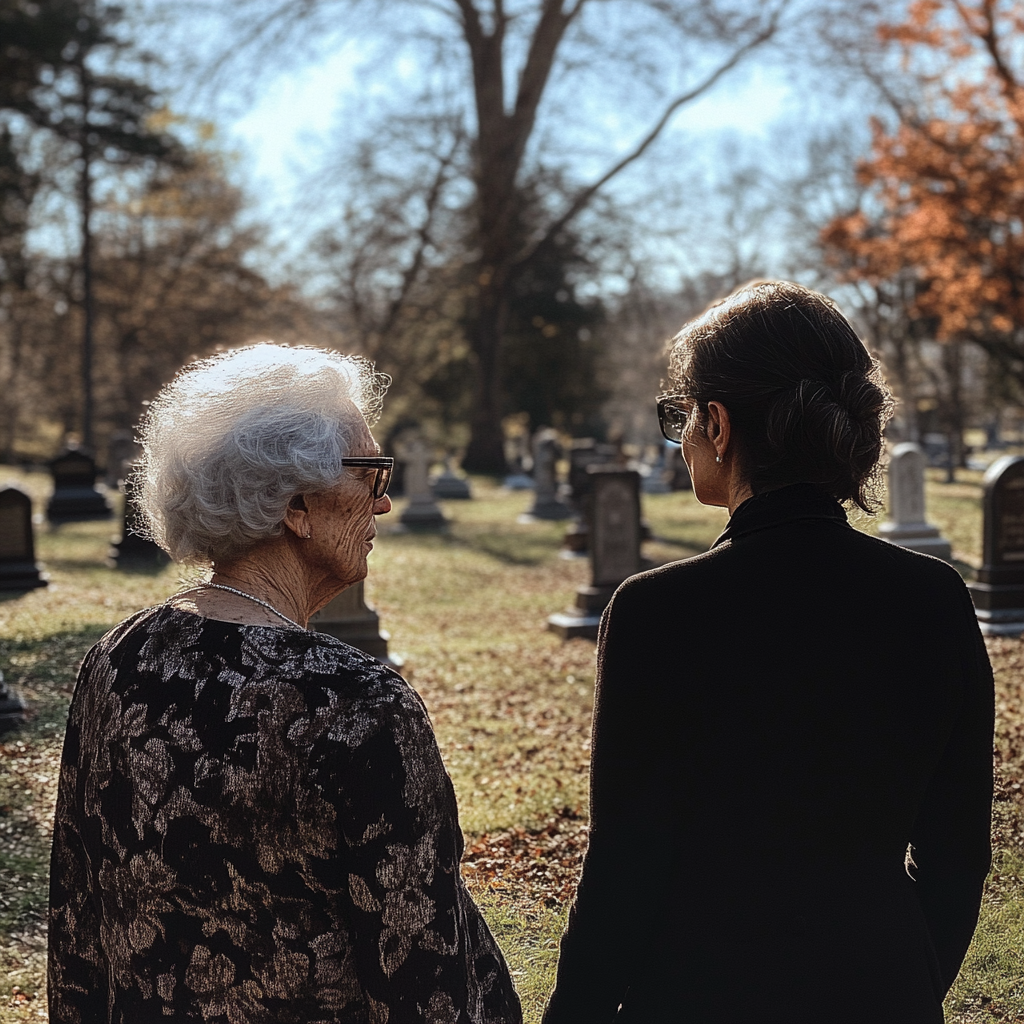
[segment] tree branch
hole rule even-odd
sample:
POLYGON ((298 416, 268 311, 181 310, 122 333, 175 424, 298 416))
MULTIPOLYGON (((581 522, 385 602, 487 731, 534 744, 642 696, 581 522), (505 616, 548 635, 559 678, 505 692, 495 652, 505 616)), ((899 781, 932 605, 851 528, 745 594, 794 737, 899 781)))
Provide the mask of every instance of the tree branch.
POLYGON ((462 127, 456 127, 452 143, 447 152, 440 159, 436 174, 425 197, 426 215, 416 234, 418 244, 409 265, 403 273, 400 289, 389 305, 388 312, 378 330, 381 335, 388 335, 396 324, 422 268, 427 248, 432 242, 432 231, 436 213, 444 187, 449 179, 449 171, 454 163, 463 141, 462 127))
MULTIPOLYGON (((628 166, 640 158, 661 133, 679 108, 697 98, 714 86, 724 75, 738 64, 748 53, 768 40, 776 31, 782 11, 788 4, 790 0, 781 0, 764 29, 740 47, 722 64, 697 86, 674 99, 667 107, 658 121, 633 150, 615 164, 597 180, 579 192, 562 215, 547 228, 539 239, 525 247, 515 258, 514 263, 518 265, 529 259, 540 249, 554 239, 561 230, 584 209, 601 188, 628 166)), ((585 0, 579 0, 577 8, 585 0)))

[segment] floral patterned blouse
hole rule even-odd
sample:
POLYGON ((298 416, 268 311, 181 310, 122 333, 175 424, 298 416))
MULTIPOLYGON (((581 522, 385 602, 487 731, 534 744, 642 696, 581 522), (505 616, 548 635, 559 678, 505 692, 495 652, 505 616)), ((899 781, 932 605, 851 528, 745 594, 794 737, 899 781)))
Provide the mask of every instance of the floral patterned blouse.
POLYGON ((459 875, 463 843, 453 791, 421 700, 402 678, 381 663, 322 633, 225 623, 166 604, 137 614, 108 633, 89 651, 79 675, 64 743, 51 868, 49 943, 49 1006, 51 1024, 110 1022, 140 1024, 173 1018, 229 1024, 319 1024, 323 1022, 520 1024, 522 1012, 503 956, 459 875))

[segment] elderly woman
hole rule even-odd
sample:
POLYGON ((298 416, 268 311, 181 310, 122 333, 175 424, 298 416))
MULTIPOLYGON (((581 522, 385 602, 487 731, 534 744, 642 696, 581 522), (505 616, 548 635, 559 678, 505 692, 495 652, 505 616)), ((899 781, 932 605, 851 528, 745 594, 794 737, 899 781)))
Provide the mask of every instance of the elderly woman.
POLYGON ((670 369, 674 391, 658 404, 667 437, 680 442, 699 502, 729 508, 727 529, 705 554, 631 578, 618 590, 601 624, 592 755, 590 842, 544 1024, 626 1023, 936 1024, 973 933, 989 861, 993 689, 990 669, 967 589, 951 566, 851 529, 841 503, 867 508, 891 400, 872 359, 841 312, 826 297, 782 281, 749 285, 686 326, 674 341, 670 369))
POLYGON ((51 869, 49 1004, 53 1024, 187 1020, 247 1024, 338 1022, 520 1022, 522 1013, 505 962, 459 874, 463 844, 453 792, 421 700, 395 671, 337 640, 305 628, 310 615, 366 575, 377 515, 389 512, 390 459, 381 458, 368 428, 388 382, 361 360, 314 349, 263 344, 188 365, 152 404, 143 431, 141 502, 155 538, 176 562, 212 565, 213 578, 121 623, 91 649, 81 668, 64 744, 51 869))

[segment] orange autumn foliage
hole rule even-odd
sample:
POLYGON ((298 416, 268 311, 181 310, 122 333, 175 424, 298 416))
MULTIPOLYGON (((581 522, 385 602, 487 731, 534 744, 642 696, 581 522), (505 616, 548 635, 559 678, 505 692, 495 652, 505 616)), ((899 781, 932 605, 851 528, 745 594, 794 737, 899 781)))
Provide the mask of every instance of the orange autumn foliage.
POLYGON ((834 219, 821 233, 828 258, 847 278, 879 284, 911 269, 918 281, 914 313, 934 322, 938 338, 975 341, 1024 378, 1024 339, 1019 337, 1024 315, 1024 0, 915 0, 905 23, 884 28, 883 42, 897 48, 905 69, 913 73, 921 89, 914 111, 905 110, 895 131, 874 121, 872 155, 857 168, 866 191, 858 212, 834 219))

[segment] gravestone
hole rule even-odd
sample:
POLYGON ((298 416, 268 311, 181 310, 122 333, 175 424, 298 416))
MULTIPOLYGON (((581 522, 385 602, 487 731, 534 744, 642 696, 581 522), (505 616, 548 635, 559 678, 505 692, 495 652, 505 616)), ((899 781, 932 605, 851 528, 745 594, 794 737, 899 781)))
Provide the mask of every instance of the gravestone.
POLYGON ((0 734, 17 728, 24 724, 27 719, 25 703, 5 684, 2 671, 0 673, 0 734))
POLYGON ((614 446, 597 442, 593 437, 574 438, 569 454, 569 501, 574 517, 564 536, 560 557, 569 559, 586 557, 589 549, 589 531, 591 480, 588 470, 591 466, 608 464, 615 458, 616 450, 614 446))
POLYGON ((503 486, 510 490, 528 490, 533 489, 534 485, 533 477, 529 475, 528 470, 532 468, 532 460, 527 451, 527 441, 526 434, 506 439, 506 460, 510 473, 504 478, 503 486))
POLYGON ((331 635, 397 669, 401 668, 404 659, 388 656, 389 633, 379 628, 379 615, 375 610, 367 606, 364 599, 364 582, 360 581, 345 590, 312 616, 309 621, 310 628, 331 635))
POLYGON ((681 446, 665 440, 664 445, 666 453, 666 470, 670 489, 674 492, 685 490, 692 490, 692 482, 687 465, 682 455, 681 446))
POLYGON ((951 557, 951 545, 941 534, 938 528, 926 522, 924 481, 927 458, 920 446, 910 441, 895 446, 891 454, 888 471, 889 519, 879 526, 879 535, 894 544, 949 561, 951 557))
POLYGON ((132 465, 126 466, 126 474, 122 479, 124 494, 124 507, 120 538, 115 540, 109 552, 108 563, 112 567, 134 570, 142 570, 162 567, 170 562, 169 555, 146 535, 145 522, 137 502, 136 484, 131 475, 132 465))
POLYGON ((572 510, 558 498, 557 462, 562 453, 555 431, 548 428, 541 428, 534 437, 533 452, 533 473, 535 496, 533 506, 528 513, 520 517, 522 521, 543 520, 562 520, 571 518, 572 510))
POLYGON ((405 493, 410 502, 400 516, 400 523, 408 529, 433 530, 447 527, 448 521, 434 499, 428 478, 429 466, 432 456, 431 450, 420 436, 414 435, 404 440, 397 452, 404 466, 405 493))
POLYGON ((435 498, 445 500, 469 500, 472 496, 469 481, 454 472, 451 456, 446 456, 445 461, 445 470, 432 482, 432 492, 435 498))
POLYGON ((982 633, 989 635, 1019 635, 1024 632, 1024 456, 1004 456, 991 465, 983 480, 983 562, 975 581, 968 584, 974 602, 982 633))
POLYGON ((54 491, 47 505, 47 518, 54 525, 71 522, 105 519, 112 517, 112 509, 106 498, 95 489, 97 472, 94 460, 86 453, 75 448, 68 448, 49 463, 54 483, 54 491))
POLYGON ((0 491, 0 591, 24 591, 47 586, 47 581, 35 560, 31 499, 25 492, 13 487, 8 487, 0 491))
POLYGON ((105 480, 106 485, 109 489, 114 490, 121 488, 128 475, 132 462, 140 455, 140 446, 135 442, 133 432, 125 430, 119 430, 112 433, 108 444, 105 480))
POLYGON ((590 467, 592 504, 590 545, 591 585, 578 589, 575 606, 566 612, 553 614, 548 620, 548 629, 565 639, 576 637, 596 638, 601 615, 619 584, 642 569, 641 556, 640 476, 636 471, 601 465, 590 467))

